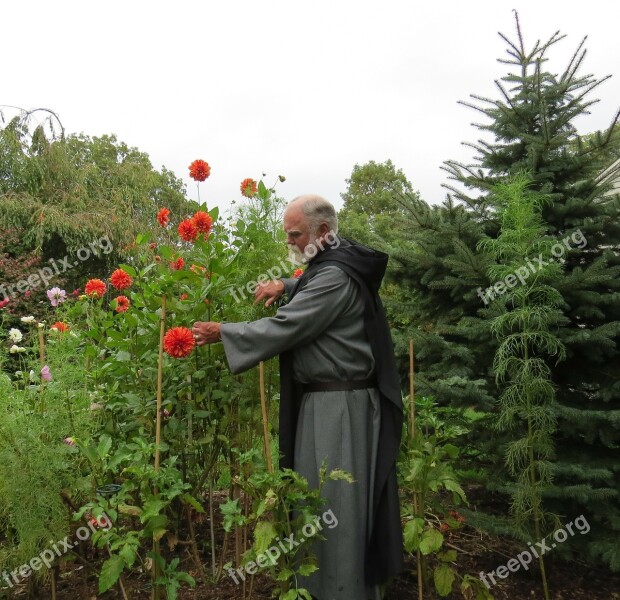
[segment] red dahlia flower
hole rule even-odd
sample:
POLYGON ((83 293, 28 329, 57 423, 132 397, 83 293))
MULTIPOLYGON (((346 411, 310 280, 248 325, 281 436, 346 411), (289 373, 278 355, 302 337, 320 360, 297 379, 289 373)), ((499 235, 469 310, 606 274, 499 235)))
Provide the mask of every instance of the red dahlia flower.
POLYGON ((158 213, 157 216, 157 220, 162 227, 164 227, 168 224, 169 220, 168 215, 169 215, 171 211, 169 209, 165 208, 161 208, 158 213))
POLYGON ((209 234, 211 230, 213 222, 212 218, 207 212, 203 211, 197 211, 193 216, 191 220, 199 233, 209 234))
POLYGON ((181 270, 185 267, 185 263, 184 258, 180 257, 178 259, 171 261, 170 261, 169 265, 171 270, 181 270))
POLYGON ((95 297, 100 298, 105 294, 106 290, 106 284, 102 280, 98 279, 90 279, 87 283, 85 287, 85 292, 87 296, 95 297))
POLYGON ((246 178, 241 182, 240 188, 242 195, 248 198, 253 198, 256 194, 258 189, 256 181, 250 178, 246 178))
POLYGON ((195 345, 195 340, 191 330, 185 327, 174 327, 167 332, 164 337, 164 351, 174 358, 182 358, 190 354, 195 345))
POLYGON ((127 311, 130 306, 130 301, 126 296, 122 295, 116 298, 116 312, 120 313, 125 312, 127 311))
POLYGON ((298 278, 302 276, 304 272, 303 269, 296 269, 293 274, 294 279, 295 278, 298 278))
POLYGON ((189 173, 191 178, 195 180, 200 182, 204 181, 209 177, 210 173, 210 167, 208 163, 203 160, 199 159, 192 162, 189 167, 189 173))
POLYGON ((130 275, 122 269, 119 268, 113 272, 110 278, 110 281, 113 287, 118 290, 122 290, 126 289, 130 287, 133 281, 130 275))
POLYGON ((50 329, 55 329, 60 332, 63 333, 69 330, 69 326, 66 323, 59 321, 51 325, 50 329))
POLYGON ((178 229, 178 233, 182 240, 189 242, 194 242, 198 234, 198 231, 194 222, 192 219, 186 219, 179 224, 178 229))

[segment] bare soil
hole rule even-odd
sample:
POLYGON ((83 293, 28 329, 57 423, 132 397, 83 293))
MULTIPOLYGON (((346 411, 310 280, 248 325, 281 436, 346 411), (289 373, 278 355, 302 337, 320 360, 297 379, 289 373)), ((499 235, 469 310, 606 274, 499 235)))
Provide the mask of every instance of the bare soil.
MULTIPOLYGON (((556 600, 620 600, 620 575, 597 569, 580 561, 567 563, 556 560, 550 555, 546 563, 551 599, 556 600)), ((447 542, 458 551, 457 571, 462 575, 466 573, 476 577, 481 571, 489 572, 506 563, 522 550, 513 540, 491 537, 467 526, 447 533, 447 542)), ((80 559, 75 557, 60 565, 57 575, 56 600, 124 600, 119 585, 104 594, 97 594, 98 573, 105 556, 102 551, 89 547, 90 554, 80 559)), ((250 581, 246 581, 245 597, 242 585, 238 585, 224 573, 216 584, 212 580, 210 555, 201 556, 208 581, 201 581, 196 565, 192 558, 189 545, 176 544, 174 555, 182 557, 182 569, 191 574, 198 582, 194 589, 185 586, 179 593, 179 600, 242 600, 249 597, 250 581)), ((490 590, 496 600, 533 600, 544 599, 538 568, 534 567, 527 571, 520 570, 497 582, 490 590)), ((406 570, 388 586, 385 600, 418 600, 418 595, 415 557, 409 555, 406 562, 406 570)), ((122 577, 128 600, 146 600, 151 598, 151 586, 148 573, 133 572, 122 577)), ((31 582, 13 589, 13 598, 52 599, 50 586, 34 590, 31 582)), ((252 600, 268 600, 275 585, 264 575, 257 575, 252 582, 252 600)), ((207 520, 195 522, 198 542, 207 544, 209 534, 207 520)), ((216 536, 218 549, 222 547, 224 535, 217 510, 216 536)), ((430 600, 438 597, 429 589, 424 591, 424 600, 430 600)), ((229 544, 226 561, 234 559, 233 544, 229 544)), ((452 594, 448 599, 462 599, 461 594, 452 594)), ((166 596, 162 590, 162 600, 166 596)))

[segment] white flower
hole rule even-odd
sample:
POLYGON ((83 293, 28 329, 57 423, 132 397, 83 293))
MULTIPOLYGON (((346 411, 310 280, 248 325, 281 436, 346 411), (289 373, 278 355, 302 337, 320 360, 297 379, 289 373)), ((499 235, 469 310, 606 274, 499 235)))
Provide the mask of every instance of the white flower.
POLYGON ((37 325, 38 327, 40 329, 45 327, 45 321, 41 321, 40 323, 39 321, 37 325))
POLYGON ((15 344, 21 341, 22 341, 23 337, 22 333, 17 329, 15 328, 11 328, 9 332, 9 339, 15 344))
POLYGON ((20 347, 14 344, 9 350, 10 353, 12 354, 24 352, 26 351, 26 349, 22 347, 20 347))
POLYGON ((35 373, 34 370, 30 370, 29 377, 30 377, 30 381, 35 381, 36 379, 35 373))
POLYGON ((21 320, 24 323, 31 323, 35 322, 35 317, 33 316, 29 316, 25 317, 22 317, 21 320))

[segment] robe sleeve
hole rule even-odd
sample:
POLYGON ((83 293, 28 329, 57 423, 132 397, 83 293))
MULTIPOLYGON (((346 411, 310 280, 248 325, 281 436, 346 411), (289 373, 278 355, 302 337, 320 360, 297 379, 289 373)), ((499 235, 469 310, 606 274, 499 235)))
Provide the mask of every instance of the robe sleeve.
POLYGON ((279 308, 275 315, 251 322, 223 323, 221 327, 221 336, 230 370, 234 373, 240 373, 274 356, 297 347, 303 346, 316 338, 336 320, 356 296, 356 284, 339 267, 329 266, 322 269, 296 294, 291 302, 279 308))
POLYGON ((283 281, 284 287, 284 294, 288 296, 291 292, 294 286, 297 281, 297 279, 293 278, 281 278, 282 283, 283 281))

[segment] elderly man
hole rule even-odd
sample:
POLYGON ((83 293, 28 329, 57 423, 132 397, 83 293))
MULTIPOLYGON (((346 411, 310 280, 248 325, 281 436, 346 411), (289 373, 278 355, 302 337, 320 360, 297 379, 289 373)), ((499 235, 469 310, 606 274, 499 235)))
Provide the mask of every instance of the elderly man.
POLYGON ((337 236, 337 217, 333 205, 319 196, 308 195, 295 198, 286 208, 283 219, 289 249, 309 263, 301 279, 285 279, 258 284, 255 294, 256 302, 263 301, 268 307, 285 293, 289 300, 273 315, 253 322, 231 323, 197 322, 192 329, 199 345, 222 341, 231 372, 240 373, 279 353, 281 374, 280 431, 281 467, 292 467, 316 487, 321 463, 325 458, 329 469, 340 468, 352 473, 355 482, 332 481, 324 487, 324 496, 338 520, 338 527, 322 530, 328 540, 315 544, 319 570, 297 582, 319 600, 379 600, 380 585, 403 568, 402 536, 395 468, 403 420, 401 393, 389 330, 378 293, 388 256, 337 236))

